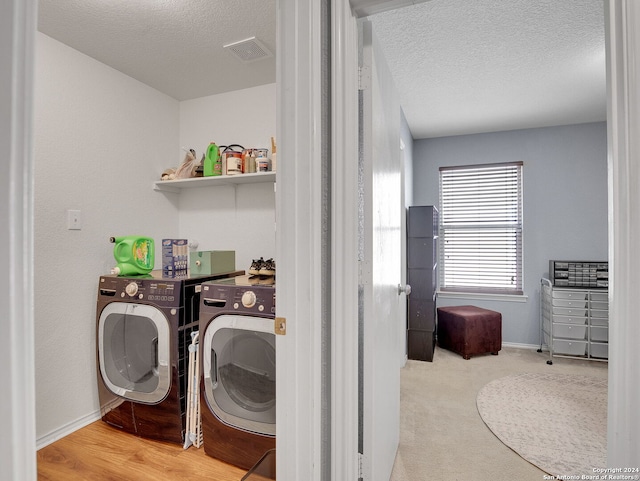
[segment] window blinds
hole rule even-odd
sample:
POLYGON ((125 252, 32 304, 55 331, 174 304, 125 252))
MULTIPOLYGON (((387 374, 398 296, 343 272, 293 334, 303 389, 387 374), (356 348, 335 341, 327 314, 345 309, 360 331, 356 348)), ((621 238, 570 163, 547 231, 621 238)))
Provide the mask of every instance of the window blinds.
POLYGON ((440 289, 445 290, 522 294, 522 161, 514 163, 440 168, 440 289))

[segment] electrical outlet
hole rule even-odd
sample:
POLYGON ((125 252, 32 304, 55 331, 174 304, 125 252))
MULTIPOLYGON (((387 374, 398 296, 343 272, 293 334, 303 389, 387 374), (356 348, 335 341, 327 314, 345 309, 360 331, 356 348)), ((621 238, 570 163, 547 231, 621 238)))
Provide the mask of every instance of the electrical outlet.
POLYGON ((82 226, 81 215, 81 210, 67 210, 67 230, 81 230, 82 226))

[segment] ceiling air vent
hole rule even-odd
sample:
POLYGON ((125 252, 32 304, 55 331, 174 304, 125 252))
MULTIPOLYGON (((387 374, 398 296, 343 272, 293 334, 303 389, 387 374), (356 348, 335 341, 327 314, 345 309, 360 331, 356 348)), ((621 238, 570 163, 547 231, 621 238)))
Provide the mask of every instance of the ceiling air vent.
POLYGON ((254 37, 252 37, 247 39, 225 45, 224 48, 227 49, 243 62, 247 63, 273 56, 272 53, 268 50, 264 44, 254 37))

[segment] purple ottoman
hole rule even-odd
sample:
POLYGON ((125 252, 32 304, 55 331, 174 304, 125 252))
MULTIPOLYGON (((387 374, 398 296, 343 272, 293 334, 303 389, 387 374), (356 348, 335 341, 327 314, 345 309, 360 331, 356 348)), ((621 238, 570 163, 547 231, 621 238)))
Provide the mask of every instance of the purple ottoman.
POLYGON ((501 347, 501 330, 502 318, 501 313, 494 311, 473 306, 452 306, 437 308, 437 337, 439 346, 460 354, 467 361, 472 355, 490 353, 497 355, 501 347))

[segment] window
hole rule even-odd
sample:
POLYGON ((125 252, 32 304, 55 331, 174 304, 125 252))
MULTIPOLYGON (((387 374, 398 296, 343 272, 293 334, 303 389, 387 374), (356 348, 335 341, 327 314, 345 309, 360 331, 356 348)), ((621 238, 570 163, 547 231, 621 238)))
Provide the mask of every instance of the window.
POLYGON ((511 294, 522 294, 522 162, 485 165, 440 168, 440 289, 444 291, 454 291, 511 294))

